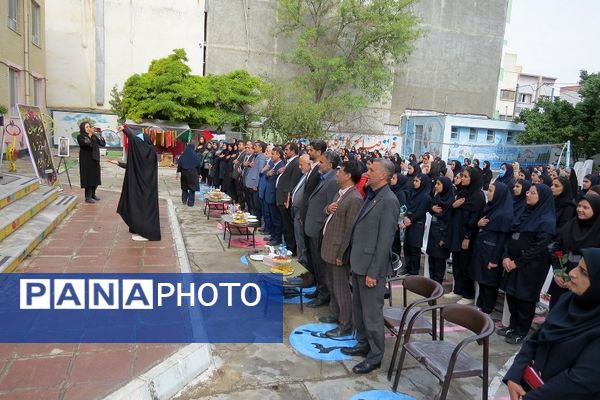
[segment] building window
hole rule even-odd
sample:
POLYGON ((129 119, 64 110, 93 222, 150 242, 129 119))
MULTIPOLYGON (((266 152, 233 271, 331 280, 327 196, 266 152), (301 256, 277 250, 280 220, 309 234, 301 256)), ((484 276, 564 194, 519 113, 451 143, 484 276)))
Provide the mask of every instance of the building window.
POLYGON ((458 127, 454 126, 453 126, 451 128, 451 139, 457 139, 459 138, 459 134, 458 127))
POLYGON ((19 71, 15 70, 11 68, 9 71, 9 78, 10 100, 10 115, 14 116, 18 115, 17 103, 18 105, 20 100, 19 98, 20 90, 20 86, 19 71))
POLYGON ((420 153, 421 151, 423 140, 424 126, 422 125, 416 125, 415 128, 416 129, 415 136, 415 145, 413 149, 414 154, 415 153, 420 153))
POLYGON ((17 31, 18 25, 18 0, 9 0, 8 26, 13 30, 17 31))
POLYGON ((476 141, 477 139, 477 130, 474 128, 470 128, 469 131, 469 141, 476 141))
POLYGON ((506 138, 507 143, 514 143, 514 132, 512 131, 508 131, 507 134, 507 140, 506 138))
POLYGON ((518 102, 520 103, 531 104, 532 100, 532 94, 520 93, 518 95, 518 102))
POLYGON ((501 100, 515 101, 515 94, 516 92, 513 90, 508 90, 502 89, 500 95, 501 100))
POLYGON ((41 13, 40 6, 36 2, 32 2, 32 42, 39 46, 40 44, 41 21, 41 16, 40 18, 41 13))
POLYGON ((34 78, 33 81, 33 104, 36 106, 41 107, 42 99, 42 80, 40 79, 34 78))
POLYGON ((486 142, 489 143, 494 143, 495 139, 495 135, 493 130, 489 129, 487 131, 486 142))

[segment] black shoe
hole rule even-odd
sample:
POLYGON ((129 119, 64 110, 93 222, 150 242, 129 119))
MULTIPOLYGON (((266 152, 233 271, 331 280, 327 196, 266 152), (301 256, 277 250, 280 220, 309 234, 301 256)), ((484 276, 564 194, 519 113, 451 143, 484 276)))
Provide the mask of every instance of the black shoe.
POLYGON ((376 369, 380 368, 381 364, 382 363, 372 364, 365 361, 364 361, 360 363, 353 367, 352 371, 357 374, 366 374, 371 372, 376 369))
POLYGON ((314 291, 314 292, 306 294, 304 296, 309 299, 313 299, 317 298, 319 294, 317 290, 314 291))
POLYGON ((272 240, 267 243, 267 244, 271 246, 277 246, 281 245, 281 242, 280 241, 272 240))
POLYGON ((323 323, 333 323, 337 324, 339 322, 338 319, 332 316, 322 316, 324 317, 319 317, 319 319, 318 320, 323 323))
POLYGON ((328 299, 316 298, 305 305, 310 308, 315 308, 324 306, 328 305, 329 301, 328 299))
POLYGON ((92 198, 86 198, 85 201, 86 203, 90 203, 92 204, 97 202, 92 198))
POLYGON ((326 332, 325 331, 325 336, 329 337, 330 338, 336 338, 348 336, 351 336, 353 332, 352 328, 343 330, 339 327, 333 329, 326 332))
POLYGON ((268 242, 270 242, 272 240, 271 236, 264 236, 263 239, 264 240, 268 242))
POLYGON ((94 194, 92 197, 93 200, 98 201, 101 199, 99 198, 94 194))
POLYGON ((364 345, 356 345, 358 346, 350 347, 345 347, 341 349, 341 352, 346 355, 351 356, 355 356, 366 357, 369 352, 369 348, 364 345))
POLYGON ((505 327, 497 330, 496 329, 496 334, 503 337, 507 337, 513 333, 514 331, 515 330, 509 327, 505 327))
POLYGON ((512 332, 506 336, 505 341, 507 343, 511 344, 518 345, 522 344, 525 340, 526 339, 526 335, 522 335, 514 331, 512 332))

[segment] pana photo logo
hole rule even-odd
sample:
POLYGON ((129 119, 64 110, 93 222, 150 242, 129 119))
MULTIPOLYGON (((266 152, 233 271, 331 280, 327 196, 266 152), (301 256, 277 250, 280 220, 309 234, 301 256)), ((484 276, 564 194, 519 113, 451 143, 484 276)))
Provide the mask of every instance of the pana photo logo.
POLYGON ((0 343, 98 343, 281 343, 283 339, 283 285, 281 276, 266 274, 233 273, 223 274, 117 274, 5 274, 0 279, 0 319, 12 328, 8 330, 0 330, 0 343))
POLYGON ((161 307, 170 299, 175 299, 178 307, 186 306, 193 307, 197 305, 205 307, 213 307, 220 301, 225 301, 228 308, 233 306, 235 300, 239 300, 244 306, 254 307, 260 303, 261 297, 261 289, 256 283, 220 282, 216 285, 210 282, 202 283, 198 285, 194 282, 180 282, 176 283, 157 281, 150 279, 20 279, 20 309, 133 309, 137 310, 161 307), (220 298, 220 291, 223 288, 227 289, 225 299, 220 298))

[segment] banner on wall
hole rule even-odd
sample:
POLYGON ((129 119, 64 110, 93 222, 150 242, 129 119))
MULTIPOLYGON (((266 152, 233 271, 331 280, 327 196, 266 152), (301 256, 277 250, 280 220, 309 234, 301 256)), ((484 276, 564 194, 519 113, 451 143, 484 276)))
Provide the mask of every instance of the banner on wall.
POLYGON ((388 151, 393 154, 396 153, 401 154, 402 146, 402 137, 398 134, 393 133, 386 135, 371 135, 349 134, 335 134, 328 142, 328 148, 335 150, 343 148, 347 149, 351 149, 354 147, 355 149, 364 148, 368 151, 374 151, 376 150, 382 152, 388 151))
POLYGON ((105 138, 107 147, 122 147, 122 139, 121 135, 117 133, 118 125, 117 115, 95 113, 73 112, 53 111, 54 131, 53 145, 58 146, 61 137, 69 138, 69 142, 71 146, 77 146, 78 144, 76 139, 79 134, 79 126, 82 121, 90 121, 94 127, 101 129, 102 136, 105 138))
POLYGON ((18 105, 18 110, 23 126, 25 134, 25 138, 31 159, 38 177, 50 186, 59 184, 57 171, 54 165, 51 151, 42 118, 42 114, 40 108, 35 106, 30 106, 18 105))

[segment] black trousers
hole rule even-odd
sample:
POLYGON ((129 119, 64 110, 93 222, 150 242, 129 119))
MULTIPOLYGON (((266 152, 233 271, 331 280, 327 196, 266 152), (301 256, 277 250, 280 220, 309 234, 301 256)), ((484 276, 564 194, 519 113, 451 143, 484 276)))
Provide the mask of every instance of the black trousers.
POLYGON ((429 270, 430 278, 438 283, 442 284, 445 276, 446 268, 446 264, 447 258, 441 258, 429 256, 429 270))
POLYGON ((456 252, 452 252, 452 266, 454 281, 454 293, 462 296, 467 299, 474 299, 475 295, 475 284, 469 275, 469 266, 472 253, 471 249, 466 250, 461 250, 456 252))
POLYGON ((407 270, 410 275, 418 275, 420 271, 421 251, 421 247, 410 246, 405 243, 404 250, 405 261, 407 266, 407 270))
POLYGON ((327 283, 327 270, 326 263, 322 259, 320 253, 320 239, 316 238, 308 237, 308 241, 307 244, 310 255, 310 264, 309 269, 314 275, 316 282, 316 289, 318 293, 318 298, 329 300, 330 295, 327 283))
POLYGON ((282 228, 284 240, 286 244, 287 249, 291 251, 296 256, 297 252, 294 230, 294 224, 291 213, 291 208, 287 208, 281 205, 277 205, 281 218, 282 228))
POLYGON ((510 318, 510 328, 515 330, 519 335, 527 335, 531 326, 535 314, 536 302, 532 302, 521 300, 507 293, 506 298, 511 315, 510 318))
POLYGON ((476 304, 484 313, 491 314, 493 311, 496 303, 498 292, 498 287, 491 286, 479 283, 479 294, 477 299, 476 304))
POLYGON ((85 199, 90 199, 93 197, 95 197, 95 193, 97 188, 97 186, 93 186, 95 187, 88 187, 84 188, 85 192, 85 199))

